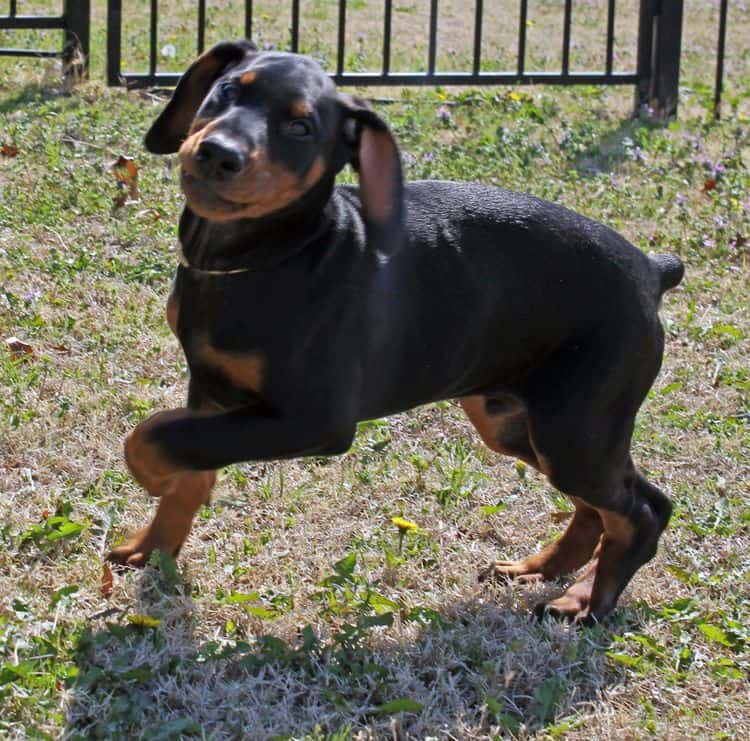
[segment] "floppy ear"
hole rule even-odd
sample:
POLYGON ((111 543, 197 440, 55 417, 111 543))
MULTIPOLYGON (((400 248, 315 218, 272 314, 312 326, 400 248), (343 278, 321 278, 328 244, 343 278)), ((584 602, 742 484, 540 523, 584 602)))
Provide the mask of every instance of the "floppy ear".
POLYGON ((181 77, 168 104, 152 125, 145 137, 145 146, 151 152, 158 154, 170 154, 176 152, 186 137, 195 115, 213 83, 229 66, 243 60, 248 53, 256 50, 255 45, 248 41, 240 42, 221 42, 202 54, 181 77))
POLYGON ((359 98, 346 94, 338 94, 343 111, 342 136, 349 148, 349 161, 359 175, 360 197, 367 233, 368 244, 382 257, 387 257, 397 252, 405 239, 403 189, 403 180, 398 146, 386 123, 359 98))

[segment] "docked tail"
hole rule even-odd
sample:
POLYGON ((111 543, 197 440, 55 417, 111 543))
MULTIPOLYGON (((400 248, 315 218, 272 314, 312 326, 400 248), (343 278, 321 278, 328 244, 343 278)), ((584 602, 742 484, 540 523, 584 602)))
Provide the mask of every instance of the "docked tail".
POLYGON ((684 267, 682 262, 677 256, 669 254, 648 255, 657 270, 659 275, 659 282, 660 294, 678 285, 682 279, 684 274, 684 267))

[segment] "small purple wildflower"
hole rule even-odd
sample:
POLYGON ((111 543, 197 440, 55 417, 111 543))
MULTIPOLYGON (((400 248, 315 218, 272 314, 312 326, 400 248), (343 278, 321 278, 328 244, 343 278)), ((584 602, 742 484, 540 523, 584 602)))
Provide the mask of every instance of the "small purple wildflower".
POLYGON ((716 245, 716 241, 708 236, 704 234, 703 236, 702 243, 704 247, 710 248, 714 248, 716 245))
POLYGON ((415 156, 410 152, 403 152, 402 155, 403 160, 407 165, 412 166, 416 164, 417 160, 415 156))
POLYGON ((726 169, 725 165, 721 162, 718 162, 714 165, 713 170, 714 176, 718 176, 724 173, 726 169))
POLYGON ((726 221, 723 216, 719 215, 715 215, 717 216, 714 216, 714 222, 718 230, 724 229, 726 226, 726 221))
POLYGON ((436 115, 438 119, 441 123, 448 124, 452 121, 452 116, 450 111, 446 106, 441 106, 436 110, 436 115))
POLYGON ((683 206, 686 202, 686 196, 678 192, 675 198, 675 202, 678 207, 683 206))
POLYGON ((31 289, 24 297, 24 302, 28 304, 33 304, 38 300, 41 295, 41 291, 38 289, 31 289))
POLYGON ((428 151, 423 154, 423 160, 426 162, 432 162, 434 158, 434 154, 432 151, 428 151))

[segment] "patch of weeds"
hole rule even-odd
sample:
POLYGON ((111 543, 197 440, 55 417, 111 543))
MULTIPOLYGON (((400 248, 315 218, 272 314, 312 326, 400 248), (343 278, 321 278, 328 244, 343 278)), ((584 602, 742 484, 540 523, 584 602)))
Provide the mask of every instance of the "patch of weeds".
POLYGON ((231 591, 227 593, 220 589, 216 596, 216 604, 238 605, 249 615, 263 619, 273 619, 294 608, 294 599, 292 595, 280 593, 275 593, 269 590, 262 592, 243 593, 231 591))
POLYGON ((740 680, 750 678, 750 662, 747 658, 747 650, 750 645, 750 632, 747 624, 721 610, 707 615, 695 598, 681 598, 656 610, 642 606, 646 617, 669 625, 671 634, 666 640, 641 632, 626 632, 623 636, 613 636, 615 647, 607 652, 610 659, 638 673, 652 673, 664 675, 671 681, 682 682, 688 679, 691 672, 708 670, 717 680, 740 680), (702 642, 709 651, 701 651, 699 647, 702 642))
POLYGON ((446 507, 471 496, 477 488, 484 475, 477 470, 477 463, 471 447, 462 437, 447 443, 435 459, 433 465, 441 479, 440 485, 432 490, 440 506, 446 507))
POLYGON ((4 729, 12 735, 22 727, 27 734, 50 737, 36 727, 46 725, 51 719, 61 723, 63 719, 59 695, 61 690, 75 681, 79 671, 74 662, 76 642, 82 627, 52 617, 60 614, 74 598, 79 589, 78 585, 69 585, 59 589, 53 594, 43 615, 37 615, 30 606, 16 598, 0 617, 0 704, 3 708, 0 730, 4 729), (27 640, 28 627, 34 626, 36 633, 27 640))
POLYGON ((54 514, 44 510, 41 514, 41 523, 30 526, 20 537, 19 548, 29 543, 34 543, 43 553, 48 553, 65 543, 79 538, 86 528, 86 524, 74 520, 71 516, 73 512, 73 505, 66 501, 62 501, 57 504, 54 514))

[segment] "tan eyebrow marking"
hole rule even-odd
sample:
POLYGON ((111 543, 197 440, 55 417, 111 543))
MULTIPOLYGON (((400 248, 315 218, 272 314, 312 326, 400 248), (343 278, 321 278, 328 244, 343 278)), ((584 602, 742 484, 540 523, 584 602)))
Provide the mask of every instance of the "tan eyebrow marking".
POLYGON ((248 71, 241 76, 240 80, 241 84, 245 85, 249 85, 253 83, 256 79, 257 75, 257 71, 248 71))
POLYGON ((298 99, 292 103, 291 108, 290 108, 292 116, 301 117, 312 114, 312 108, 309 103, 302 99, 298 99))

